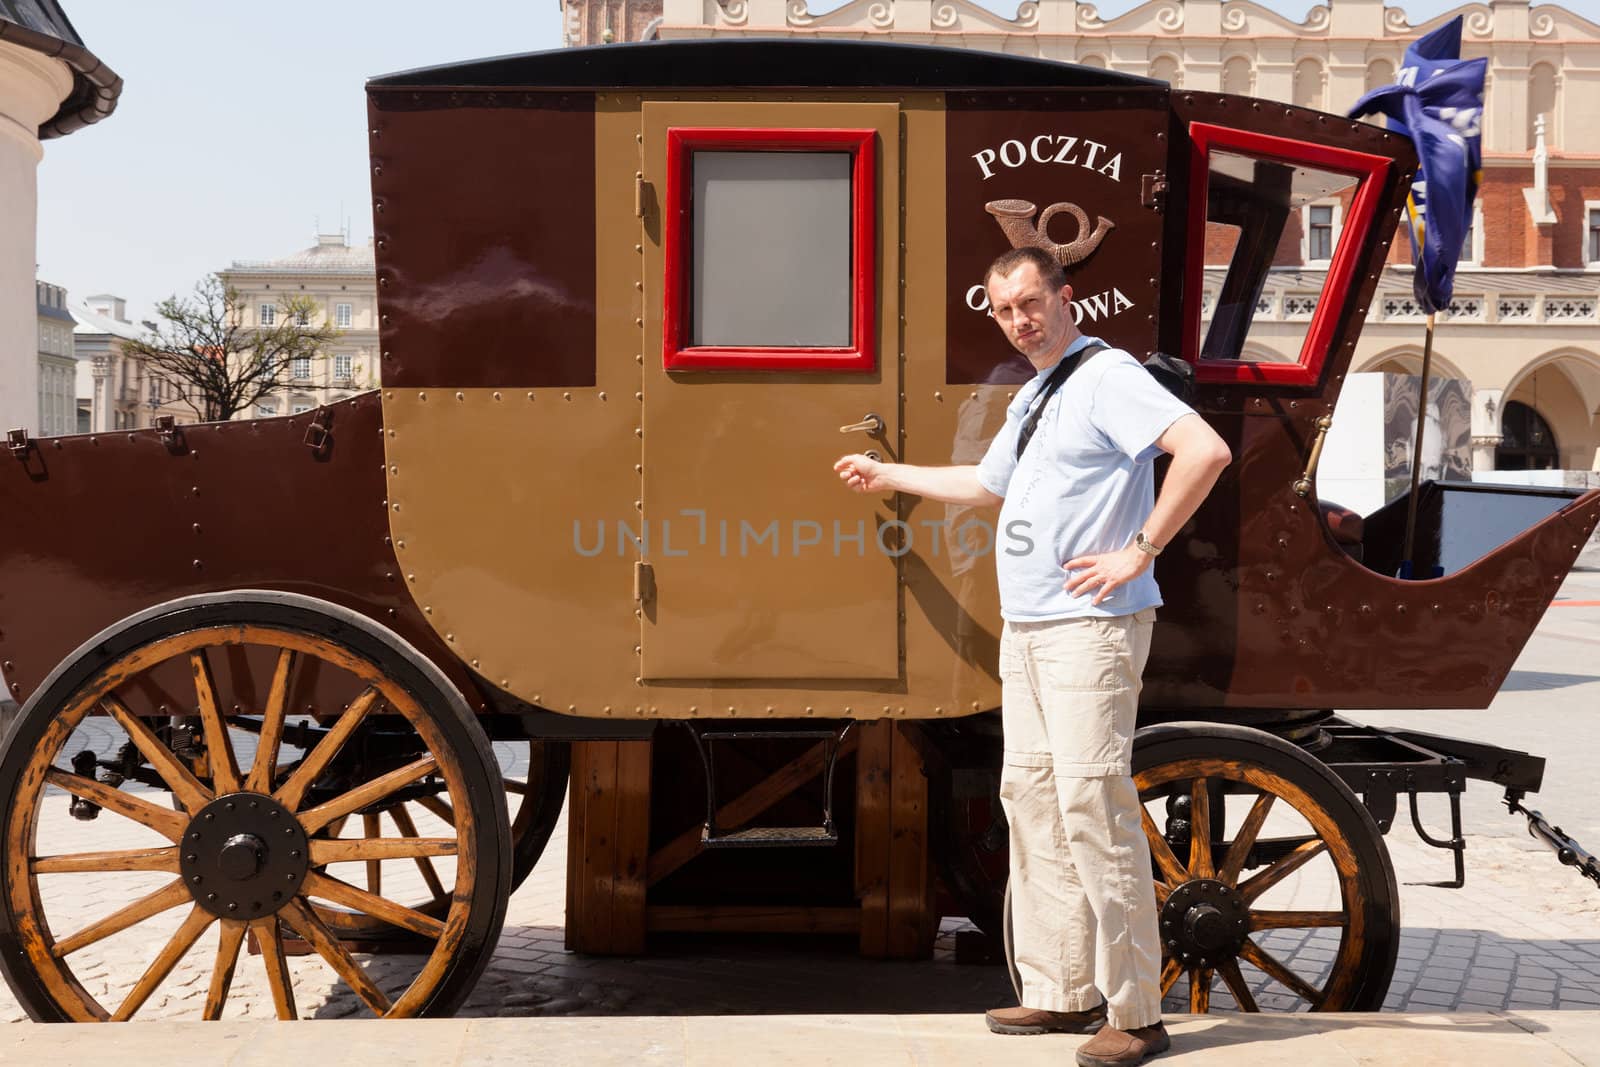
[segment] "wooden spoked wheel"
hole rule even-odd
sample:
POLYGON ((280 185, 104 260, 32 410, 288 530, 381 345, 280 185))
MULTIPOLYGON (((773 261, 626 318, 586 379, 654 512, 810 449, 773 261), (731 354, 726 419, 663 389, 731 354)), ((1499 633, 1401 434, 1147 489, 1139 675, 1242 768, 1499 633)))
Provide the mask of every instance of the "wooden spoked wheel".
POLYGON ((0 757, 0 782, 6 783, 0 960, 13 991, 36 1020, 129 1020, 147 1005, 193 994, 195 1014, 220 1019, 230 1000, 260 998, 260 1012, 295 1019, 298 1005, 338 1000, 341 981, 368 1012, 385 1018, 449 1013, 472 988, 503 923, 511 847, 500 776, 484 733, 444 676, 399 639, 352 612, 296 595, 248 592, 178 601, 135 617, 92 640, 29 699, 0 757), (204 752, 175 751, 156 718, 138 715, 158 677, 164 694, 199 719, 204 752), (359 959, 350 931, 403 931, 421 946, 415 955, 359 959), (82 733, 112 728, 123 742, 117 759, 82 762, 82 733), (291 700, 306 693, 348 692, 341 705, 308 709, 320 726, 308 730, 291 715, 291 700), (411 819, 409 803, 448 810, 450 818, 411 819), (270 664, 269 681, 251 685, 247 660, 270 664), (411 882, 383 877, 390 864, 416 869, 411 882), (261 717, 249 734, 229 723, 252 713, 261 717), (347 839, 336 832, 351 824, 378 831, 347 839), (286 956, 287 939, 311 949, 305 959, 286 956), (254 756, 241 762, 239 741, 253 734, 254 756), (170 680, 186 671, 187 701, 170 680), (246 945, 262 960, 259 970, 247 966, 246 945), (395 833, 380 833, 386 815, 395 833))
POLYGON ((1381 835, 1364 806, 1328 767, 1293 745, 1258 730, 1234 726, 1194 723, 1157 726, 1140 732, 1135 744, 1134 775, 1143 802, 1142 818, 1151 853, 1163 959, 1160 990, 1165 997, 1186 979, 1190 1012, 1211 1011, 1213 989, 1221 985, 1236 1008, 1335 1011, 1379 1010, 1395 966, 1400 932, 1396 881, 1381 835))
MULTIPOLYGON (((557 823, 568 786, 570 747, 563 743, 521 739, 494 742, 498 778, 510 813, 512 864, 510 891, 514 890, 532 873, 557 823)), ((454 833, 457 815, 447 798, 435 794, 370 807, 359 818, 349 817, 332 822, 323 833, 339 843, 385 841, 371 850, 387 855, 394 839, 417 839, 421 834, 454 833)), ((318 915, 343 938, 372 942, 415 939, 413 932, 356 909, 335 907, 317 903, 318 915)), ((412 858, 417 876, 409 879, 411 892, 403 897, 414 910, 437 918, 451 900, 440 879, 435 858, 421 855, 412 858)), ((367 861, 359 871, 353 868, 355 884, 373 894, 383 893, 387 864, 367 861)), ((390 894, 402 893, 389 868, 390 894)))

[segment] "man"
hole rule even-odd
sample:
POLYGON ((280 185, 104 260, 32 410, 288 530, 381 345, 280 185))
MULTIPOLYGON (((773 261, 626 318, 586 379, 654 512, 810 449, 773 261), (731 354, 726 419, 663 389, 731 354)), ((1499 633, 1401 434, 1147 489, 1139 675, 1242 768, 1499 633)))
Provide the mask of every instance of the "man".
POLYGON ((863 492, 902 491, 948 502, 1002 507, 996 556, 1004 630, 1000 653, 1005 751, 1001 797, 1010 822, 1010 872, 1015 955, 1023 986, 1023 1005, 989 1012, 986 1021, 996 1033, 1094 1032, 1076 1056, 1083 1067, 1135 1064, 1170 1047, 1160 1016, 1159 946, 1151 863, 1131 768, 1131 749, 1142 673, 1160 598, 1151 567, 1154 558, 1194 513, 1232 457, 1226 445, 1201 417, 1161 387, 1132 356, 1079 333, 1072 319, 1071 290, 1059 265, 1046 252, 1026 247, 1001 255, 984 277, 992 314, 1011 343, 1038 371, 1009 406, 1005 424, 977 466, 921 467, 846 455, 834 467, 848 487, 863 492), (1158 500, 1154 496, 1153 459, 1163 452, 1173 456, 1158 500), (1053 393, 1047 385, 1058 363, 1078 356, 1077 365, 1053 393), (1045 393, 1031 436, 1019 443, 1040 393, 1045 393))

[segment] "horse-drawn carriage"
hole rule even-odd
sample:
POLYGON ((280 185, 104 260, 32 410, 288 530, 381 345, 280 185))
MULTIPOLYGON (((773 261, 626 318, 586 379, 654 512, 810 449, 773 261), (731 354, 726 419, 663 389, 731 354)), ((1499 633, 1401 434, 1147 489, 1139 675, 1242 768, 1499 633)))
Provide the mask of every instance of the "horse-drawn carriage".
POLYGON ((369 83, 382 388, 296 417, 40 440, 13 431, 0 474, 0 663, 21 710, 0 755, 4 826, 0 959, 13 991, 39 1020, 130 1018, 216 927, 205 1017, 222 1015, 242 953, 260 954, 279 1015, 295 1014, 296 952, 315 953, 379 1015, 447 1013, 467 994, 568 799, 568 945, 585 952, 640 952, 653 932, 779 930, 855 935, 867 956, 925 956, 940 914, 966 915, 1001 936, 1005 837, 998 820, 997 601, 990 555, 1006 544, 990 513, 841 492, 830 464, 844 450, 933 464, 975 462, 1029 369, 985 316, 982 271, 1006 247, 1038 243, 1068 265, 1080 327, 1136 353, 1174 352, 1195 366, 1195 404, 1238 458, 1156 570, 1167 601, 1149 665, 1136 755, 1172 989, 1186 975, 1193 1008, 1206 1010, 1214 980, 1251 1008, 1244 965, 1312 1009, 1377 1008, 1396 960, 1400 906, 1384 840, 1400 796, 1458 795, 1469 777, 1531 792, 1543 773, 1536 756, 1343 722, 1327 708, 1482 707, 1492 698, 1600 516, 1600 496, 1518 496, 1526 529, 1461 556, 1461 507, 1504 510, 1501 493, 1428 485, 1420 540, 1472 561, 1426 581, 1391 578, 1401 531, 1383 512, 1362 524, 1317 501, 1314 464, 1416 162, 1408 142, 1375 126, 1267 101, 1197 92, 1099 70, 967 51, 820 42, 692 42, 565 51, 408 72, 369 83), (1263 363, 1249 341, 1267 271, 1299 240, 1302 204, 1335 197, 1344 222, 1297 360, 1263 363), (1334 950, 1322 973, 1300 973, 1264 947, 1282 929, 1312 930, 1334 950))

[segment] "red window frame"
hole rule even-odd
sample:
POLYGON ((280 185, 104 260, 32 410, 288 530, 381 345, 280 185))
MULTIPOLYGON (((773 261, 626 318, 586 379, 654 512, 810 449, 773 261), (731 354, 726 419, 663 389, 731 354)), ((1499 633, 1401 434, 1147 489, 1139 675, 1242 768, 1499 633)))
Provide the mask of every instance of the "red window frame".
POLYGON ((1198 122, 1190 124, 1191 175, 1198 178, 1190 204, 1188 273, 1186 283, 1187 328, 1185 333, 1187 357, 1195 366, 1197 381, 1316 385, 1375 218, 1391 160, 1380 156, 1298 140, 1198 122), (1347 214, 1297 363, 1268 363, 1200 358, 1205 239, 1209 190, 1209 154, 1215 148, 1291 165, 1310 165, 1326 171, 1350 175, 1361 180, 1347 214))
POLYGON ((833 129, 672 127, 666 133, 667 160, 663 244, 663 362, 667 370, 745 370, 869 372, 876 368, 876 129, 833 129), (691 325, 692 215, 692 155, 701 149, 721 151, 845 151, 851 155, 852 220, 851 285, 852 343, 844 347, 696 346, 688 344, 691 325))

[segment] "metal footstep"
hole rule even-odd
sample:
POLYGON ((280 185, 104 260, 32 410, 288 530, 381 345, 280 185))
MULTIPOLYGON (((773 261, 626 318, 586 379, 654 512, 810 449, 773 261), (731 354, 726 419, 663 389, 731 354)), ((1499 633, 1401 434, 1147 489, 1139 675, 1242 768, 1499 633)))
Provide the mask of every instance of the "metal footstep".
POLYGON ((837 844, 838 836, 833 817, 833 776, 841 745, 852 724, 848 722, 837 728, 816 726, 812 722, 786 729, 775 724, 758 728, 703 727, 688 721, 685 725, 693 739, 704 769, 707 814, 701 837, 702 847, 709 848, 816 847, 837 844), (820 826, 746 826, 729 830, 718 825, 716 754, 717 743, 768 740, 820 742, 824 746, 823 801, 820 826))

